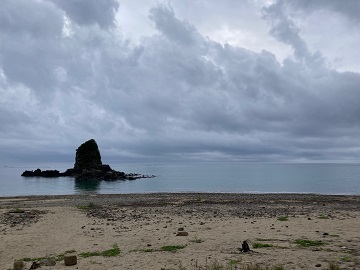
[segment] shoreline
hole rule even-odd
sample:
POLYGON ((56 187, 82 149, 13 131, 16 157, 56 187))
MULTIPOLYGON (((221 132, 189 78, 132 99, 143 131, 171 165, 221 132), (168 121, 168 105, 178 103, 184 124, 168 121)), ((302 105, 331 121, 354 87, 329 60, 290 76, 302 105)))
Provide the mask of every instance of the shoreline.
POLYGON ((74 203, 90 201, 90 199, 95 201, 101 205, 108 203, 115 203, 118 205, 124 205, 139 204, 139 202, 144 201, 144 203, 160 201, 167 204, 171 204, 173 200, 186 200, 199 203, 199 200, 204 200, 208 203, 211 199, 213 204, 222 203, 235 203, 244 200, 252 200, 263 201, 276 200, 280 202, 285 202, 289 200, 300 202, 304 202, 318 198, 315 200, 330 203, 340 201, 352 204, 355 202, 360 203, 360 195, 325 194, 309 193, 228 193, 182 192, 178 193, 160 192, 154 193, 136 193, 114 194, 80 194, 58 195, 32 195, 10 196, 0 196, 0 208, 4 201, 9 202, 13 201, 17 202, 21 201, 26 202, 28 206, 34 205, 38 202, 45 200, 47 204, 52 205, 53 203, 57 206, 75 206, 74 203))
POLYGON ((213 264, 217 263, 226 267, 232 262, 234 269, 242 269, 243 265, 256 264, 269 267, 279 265, 286 269, 328 269, 330 263, 335 263, 342 269, 360 269, 360 236, 358 232, 360 225, 360 195, 332 195, 280 193, 271 194, 225 193, 152 193, 150 194, 107 194, 26 196, 0 197, 0 248, 0 264, 6 269, 11 269, 14 261, 23 258, 53 257, 72 249, 78 256, 78 264, 65 267, 63 261, 58 261, 55 266, 40 267, 47 270, 68 269, 122 269, 193 270, 208 269, 213 264), (104 251, 111 248, 114 244, 118 245, 121 254, 113 257, 96 256, 87 258, 78 255, 84 252, 104 251), (238 250, 245 239, 249 242, 250 247, 254 252, 242 253, 238 250), (300 246, 295 242, 300 239, 312 241, 320 246, 300 246), (182 248, 175 251, 162 251, 165 246, 177 246, 182 248), (176 236, 180 231, 186 231, 186 236, 176 236))

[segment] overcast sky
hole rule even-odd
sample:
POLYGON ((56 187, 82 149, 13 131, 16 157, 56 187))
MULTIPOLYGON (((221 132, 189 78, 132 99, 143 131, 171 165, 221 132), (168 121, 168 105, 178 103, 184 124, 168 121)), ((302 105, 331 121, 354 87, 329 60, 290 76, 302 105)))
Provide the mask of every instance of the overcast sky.
POLYGON ((360 1, 330 0, 221 0, 70 0, 1 0, 0 11, 0 162, 55 161, 73 162, 76 148, 86 140, 93 138, 98 142, 104 161, 173 161, 196 160, 271 161, 309 162, 326 161, 359 162, 360 156, 360 1))

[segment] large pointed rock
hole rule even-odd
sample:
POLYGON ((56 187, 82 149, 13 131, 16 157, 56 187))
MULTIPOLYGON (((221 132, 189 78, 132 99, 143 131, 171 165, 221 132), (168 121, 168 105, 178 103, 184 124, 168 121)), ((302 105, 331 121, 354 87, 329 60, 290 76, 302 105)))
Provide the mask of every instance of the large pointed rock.
POLYGON ((140 178, 148 178, 155 177, 154 175, 150 175, 132 174, 134 173, 126 174, 123 172, 114 170, 108 165, 102 163, 100 152, 97 144, 94 139, 90 139, 84 143, 79 146, 76 151, 75 162, 74 167, 66 170, 65 172, 60 172, 56 170, 50 170, 42 171, 38 169, 34 171, 24 171, 21 176, 28 177, 60 177, 62 176, 73 177, 77 180, 132 180, 140 178))
POLYGON ((91 139, 82 144, 77 148, 74 168, 76 171, 89 170, 97 169, 101 169, 102 164, 100 152, 97 144, 95 140, 91 139))

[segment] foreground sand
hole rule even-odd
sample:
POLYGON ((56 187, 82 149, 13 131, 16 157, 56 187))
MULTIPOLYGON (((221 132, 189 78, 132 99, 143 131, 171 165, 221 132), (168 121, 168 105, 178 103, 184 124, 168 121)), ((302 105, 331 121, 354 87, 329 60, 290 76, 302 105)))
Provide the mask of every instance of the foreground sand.
POLYGON ((76 253, 108 250, 116 243, 122 252, 116 257, 93 256, 86 258, 78 257, 78 264, 74 266, 67 266, 61 261, 54 266, 43 266, 39 269, 194 269, 208 269, 216 261, 224 266, 232 264, 232 269, 239 269, 249 263, 258 263, 265 266, 281 265, 286 269, 329 269, 329 262, 335 262, 343 269, 360 269, 360 196, 331 196, 295 194, 188 194, 101 195, 46 196, 0 198, 0 269, 12 269, 14 260, 27 257, 34 258, 58 255, 72 249, 76 253), (293 242, 297 239, 305 239, 325 242, 323 246, 300 247, 293 242), (250 248, 256 252, 242 253, 238 250, 243 240, 248 240, 250 248), (183 249, 172 252, 161 250, 162 246, 187 245, 183 249), (175 236, 180 227, 187 231, 189 236, 175 236), (273 247, 253 248, 255 243, 270 244, 273 247), (278 217, 288 216, 288 221, 280 221, 278 217))

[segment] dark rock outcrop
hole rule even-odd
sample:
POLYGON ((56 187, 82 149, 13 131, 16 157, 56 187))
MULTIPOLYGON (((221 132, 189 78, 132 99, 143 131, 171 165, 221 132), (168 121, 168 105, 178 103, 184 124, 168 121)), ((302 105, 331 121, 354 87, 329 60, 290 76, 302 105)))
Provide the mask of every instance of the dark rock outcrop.
POLYGON ((47 170, 43 171, 39 169, 32 171, 25 170, 22 174, 22 176, 27 177, 60 177, 62 176, 75 177, 76 180, 133 180, 141 178, 149 178, 156 177, 153 175, 144 175, 131 173, 129 174, 122 172, 114 170, 107 164, 102 164, 100 152, 97 144, 95 140, 91 139, 79 146, 76 151, 75 163, 73 168, 68 169, 64 172, 60 172, 57 170, 47 170))
POLYGON ((74 169, 78 171, 84 170, 101 170, 102 163, 101 158, 100 152, 98 148, 98 146, 95 140, 91 139, 79 146, 76 151, 76 155, 75 160, 74 169))
POLYGON ((39 169, 34 170, 36 171, 24 171, 21 176, 30 177, 45 177, 49 178, 54 177, 58 177, 62 175, 58 170, 47 170, 43 171, 39 169))

